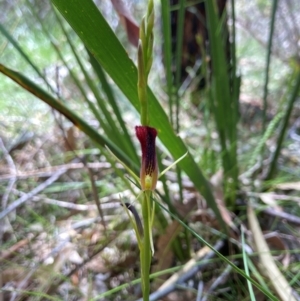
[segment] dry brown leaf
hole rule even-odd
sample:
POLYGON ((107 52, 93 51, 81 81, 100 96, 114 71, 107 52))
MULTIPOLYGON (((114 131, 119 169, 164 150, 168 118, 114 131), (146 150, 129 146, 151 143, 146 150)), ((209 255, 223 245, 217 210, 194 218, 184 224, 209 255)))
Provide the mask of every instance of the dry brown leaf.
POLYGON ((75 273, 71 275, 70 279, 72 284, 77 287, 79 286, 80 280, 79 273, 77 270, 75 273))
POLYGON ((0 273, 2 281, 2 284, 4 284, 8 282, 12 282, 12 281, 17 282, 21 281, 27 274, 29 272, 24 267, 20 266, 16 266, 14 267, 10 267, 6 269, 5 269, 1 272, 0 273))
POLYGON ((289 249, 288 248, 286 244, 279 235, 279 234, 275 232, 271 232, 269 233, 264 233, 264 236, 271 250, 281 251, 285 251, 284 252, 280 252, 279 255, 275 255, 273 256, 275 259, 279 261, 280 260, 285 268, 288 267, 288 266, 290 262, 290 256, 289 252, 285 252, 289 249))
POLYGON ((122 0, 111 0, 112 3, 115 9, 119 16, 121 22, 123 26, 126 30, 128 38, 131 44, 137 47, 138 46, 139 34, 139 27, 128 9, 122 0))
POLYGON ((260 193, 259 195, 261 200, 267 205, 272 207, 276 210, 278 211, 282 211, 282 208, 279 206, 278 206, 275 198, 273 193, 260 193))
POLYGON ((256 252, 258 252, 261 266, 261 272, 265 274, 269 279, 278 295, 282 301, 296 301, 292 293, 292 289, 286 279, 282 274, 279 269, 275 263, 274 258, 271 256, 269 247, 264 237, 256 216, 251 206, 248 206, 248 210, 247 215, 248 215, 249 225, 253 235, 253 239, 255 244, 256 252))
POLYGON ((72 151, 78 149, 77 145, 78 137, 78 132, 77 127, 73 126, 71 126, 66 132, 65 149, 68 151, 72 151))
MULTIPOLYGON (((173 252, 171 248, 171 242, 174 240, 178 233, 182 228, 178 221, 174 220, 171 224, 168 225, 164 234, 163 234, 159 237, 157 242, 155 256, 158 260, 157 264, 153 266, 153 272, 155 272, 163 270, 168 268, 172 265, 173 257, 173 252)), ((166 279, 167 275, 159 277, 158 282, 162 279, 166 279)), ((155 280, 154 287, 155 287, 159 284, 155 280)))
POLYGON ((236 227, 232 221, 232 213, 227 209, 225 204, 224 201, 224 196, 222 186, 223 177, 223 173, 221 169, 218 172, 211 177, 210 182, 213 187, 212 191, 216 200, 220 213, 224 222, 232 229, 237 233, 239 232, 238 228, 236 227))
POLYGON ((288 182, 286 183, 277 184, 275 187, 278 189, 287 190, 300 190, 300 182, 288 182))
POLYGON ((18 250, 28 244, 31 240, 37 236, 37 235, 30 234, 29 233, 28 238, 23 239, 19 241, 6 250, 2 252, 0 252, 0 262, 4 260, 6 260, 10 257, 14 255, 18 250))
POLYGON ((184 274, 185 274, 191 269, 196 266, 197 262, 198 261, 211 251, 211 250, 209 247, 205 246, 198 251, 193 258, 188 261, 180 271, 172 275, 158 290, 158 291, 163 290, 167 287, 174 283, 176 283, 179 278, 184 274))

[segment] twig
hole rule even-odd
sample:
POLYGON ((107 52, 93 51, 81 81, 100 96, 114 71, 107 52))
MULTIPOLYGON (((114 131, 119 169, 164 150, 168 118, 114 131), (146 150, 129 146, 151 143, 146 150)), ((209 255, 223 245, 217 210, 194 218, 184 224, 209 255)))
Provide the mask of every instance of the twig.
MULTIPOLYGON (((281 211, 275 210, 272 208, 265 208, 260 205, 256 204, 251 204, 252 206, 253 207, 265 213, 279 218, 284 219, 291 223, 298 225, 300 225, 300 218, 294 215, 281 211)), ((260 193, 254 193, 250 192, 252 193, 247 193, 247 195, 256 197, 260 197, 260 193)), ((284 196, 282 195, 274 195, 274 198, 278 197, 278 199, 284 199, 284 196)), ((285 199, 292 198, 287 196, 285 199)))
MULTIPOLYGON (((44 168, 27 172, 19 172, 17 171, 13 174, 5 174, 0 177, 0 182, 8 180, 12 178, 23 179, 25 179, 31 177, 48 177, 58 170, 65 168, 68 170, 73 169, 81 169, 86 168, 84 164, 80 162, 76 163, 72 163, 61 165, 44 168)), ((89 163, 86 163, 88 168, 95 169, 102 169, 106 168, 107 169, 111 167, 111 164, 107 162, 93 162, 89 163)), ((119 168, 123 168, 121 164, 117 164, 118 169, 119 168)))
MULTIPOLYGON (((81 162, 86 168, 87 169, 91 184, 92 191, 93 197, 95 202, 100 216, 105 230, 105 234, 107 233, 106 224, 105 224, 103 211, 101 207, 101 203, 98 194, 97 188, 95 183, 94 176, 92 171, 87 165, 87 163, 84 157, 80 157, 76 152, 73 145, 72 146, 66 134, 61 120, 58 120, 58 119, 53 111, 53 114, 56 122, 61 130, 64 139, 66 144, 69 148, 74 154, 81 162)), ((59 115, 60 117, 63 115, 59 115)))
POLYGON ((2 150, 4 154, 4 156, 9 166, 12 171, 16 172, 16 170, 17 170, 13 160, 5 146, 3 142, 1 136, 0 138, 0 147, 2 150))
POLYGON ((201 281, 199 281, 197 293, 197 296, 196 301, 201 301, 201 297, 203 292, 203 289, 204 285, 202 279, 201 281))
POLYGON ((297 131, 300 126, 300 118, 298 118, 294 123, 290 129, 288 133, 289 137, 294 140, 298 142, 300 142, 300 136, 297 132, 297 131))
MULTIPOLYGON (((149 300, 151 301, 155 301, 165 296, 176 289, 178 287, 176 286, 184 283, 194 276, 200 269, 202 269, 208 265, 207 259, 213 258, 215 254, 211 249, 203 258, 203 254, 192 259, 182 268, 180 272, 170 278, 155 292, 151 294, 149 300), (205 262, 196 262, 201 258, 205 262)), ((214 249, 219 251, 224 244, 224 240, 220 240, 214 245, 214 249)), ((137 300, 142 301, 142 299, 137 300)))
POLYGON ((300 197, 287 195, 282 194, 270 193, 261 193, 251 192, 247 192, 246 195, 255 197, 260 198, 262 194, 267 194, 275 200, 287 200, 291 201, 298 202, 300 203, 300 197))
POLYGON ((44 259, 40 260, 37 262, 35 264, 27 274, 18 284, 16 288, 12 291, 12 295, 11 296, 10 301, 14 301, 19 295, 22 295, 23 291, 23 289, 26 285, 34 276, 38 271, 40 268, 41 263, 51 256, 55 256, 55 254, 58 254, 60 250, 62 250, 65 245, 70 241, 70 237, 68 235, 64 240, 60 242, 58 246, 51 250, 44 259))
POLYGON ((101 218, 103 226, 105 231, 104 232, 106 236, 107 234, 107 230, 104 217, 103 209, 102 209, 100 200, 98 195, 98 191, 95 183, 93 171, 89 168, 88 167, 84 159, 82 159, 83 164, 85 165, 88 172, 91 183, 93 197, 97 207, 98 212, 101 218))
POLYGON ((272 216, 278 217, 279 218, 284 219, 291 223, 298 225, 300 225, 300 218, 294 215, 284 212, 275 210, 271 208, 262 209, 261 206, 254 204, 252 206, 257 209, 261 210, 263 212, 272 216))
MULTIPOLYGON (((97 209, 96 205, 92 204, 87 204, 89 205, 83 204, 76 204, 68 202, 53 199, 47 198, 42 197, 44 196, 37 196, 33 198, 33 201, 41 201, 44 203, 57 206, 60 207, 65 208, 76 211, 92 211, 97 209)), ((117 204, 117 202, 115 205, 116 208, 117 204)))
POLYGON ((60 176, 66 172, 67 170, 66 168, 62 168, 62 169, 55 172, 52 176, 28 193, 15 201, 0 213, 0 220, 2 219, 8 214, 27 201, 37 194, 44 190, 47 187, 57 180, 60 176))
MULTIPOLYGON (((265 213, 279 218, 284 219, 291 223, 298 225, 300 225, 300 218, 294 215, 281 211, 275 210, 272 208, 265 208, 260 205, 256 204, 251 204, 252 206, 253 207, 265 213)), ((282 199, 280 200, 287 199, 291 199, 298 202, 299 200, 299 198, 291 196, 287 196, 274 194, 274 199, 282 199)), ((261 193, 249 192, 246 195, 255 197, 260 198, 261 193)))
POLYGON ((208 290, 205 295, 201 300, 202 301, 206 301, 208 298, 210 293, 214 291, 220 284, 224 283, 227 278, 229 275, 232 269, 232 266, 228 265, 221 275, 215 280, 208 290))
MULTIPOLYGON (((12 177, 9 181, 8 186, 7 186, 2 198, 2 209, 4 209, 7 207, 9 195, 16 181, 16 177, 12 177)), ((17 169, 12 158, 9 153, 4 144, 0 136, 0 147, 2 150, 4 154, 4 156, 10 168, 10 170, 14 171, 15 174, 17 170, 17 169)), ((2 221, 0 223, 2 231, 0 231, 0 241, 2 241, 3 229, 4 229, 5 221, 2 221)), ((5 222, 9 223, 9 221, 7 221, 5 222)))
POLYGON ((121 231, 117 234, 112 236, 106 243, 100 244, 99 243, 100 247, 99 248, 95 248, 94 252, 80 264, 76 265, 71 271, 62 277, 60 277, 60 279, 51 284, 51 285, 47 291, 47 293, 51 295, 52 294, 56 291, 59 286, 64 282, 66 278, 68 279, 81 268, 87 264, 89 262, 98 254, 102 251, 112 242, 120 235, 121 231))
MULTIPOLYGON (((98 209, 97 208, 95 204, 76 204, 68 202, 53 199, 44 197, 45 196, 33 196, 32 199, 35 202, 43 202, 47 204, 59 206, 60 207, 78 211, 86 211, 98 209)), ((103 203, 102 206, 103 208, 108 209, 119 207, 120 203, 120 195, 125 198, 125 197, 129 198, 131 196, 130 191, 131 190, 126 190, 117 194, 112 194, 102 198, 103 203)), ((12 189, 14 193, 20 196, 23 196, 27 194, 16 189, 12 189)))
MULTIPOLYGON (((2 202, 2 208, 6 208, 8 200, 9 195, 16 181, 16 177, 12 177, 9 182, 4 194, 3 193, 2 202)), ((4 155, 8 164, 12 170, 16 171, 16 168, 14 163, 10 155, 5 147, 1 138, 0 139, 0 146, 2 150, 4 153, 4 155)))
POLYGON ((8 249, 3 252, 0 256, 0 263, 8 258, 19 249, 24 246, 26 245, 38 235, 32 236, 34 235, 30 235, 30 236, 26 238, 19 241, 13 245, 8 249))

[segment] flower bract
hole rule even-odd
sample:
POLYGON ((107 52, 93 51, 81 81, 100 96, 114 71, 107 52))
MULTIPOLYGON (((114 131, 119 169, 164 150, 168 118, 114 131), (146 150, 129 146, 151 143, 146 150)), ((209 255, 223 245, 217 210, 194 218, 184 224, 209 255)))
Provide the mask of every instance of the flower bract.
POLYGON ((135 128, 137 137, 141 145, 142 153, 142 162, 140 172, 140 178, 142 190, 155 190, 157 182, 158 176, 158 168, 156 156, 156 149, 155 142, 157 135, 157 129, 147 126, 136 126, 135 128))

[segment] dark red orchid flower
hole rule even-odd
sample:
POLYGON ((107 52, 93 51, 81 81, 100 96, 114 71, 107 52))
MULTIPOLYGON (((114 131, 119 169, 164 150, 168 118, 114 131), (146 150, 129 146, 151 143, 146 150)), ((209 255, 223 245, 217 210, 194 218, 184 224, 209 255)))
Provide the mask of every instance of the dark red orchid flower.
POLYGON ((136 135, 140 142, 142 151, 142 162, 140 172, 140 178, 142 190, 155 190, 157 182, 158 176, 158 168, 156 156, 155 140, 157 136, 157 129, 147 126, 135 126, 136 135))

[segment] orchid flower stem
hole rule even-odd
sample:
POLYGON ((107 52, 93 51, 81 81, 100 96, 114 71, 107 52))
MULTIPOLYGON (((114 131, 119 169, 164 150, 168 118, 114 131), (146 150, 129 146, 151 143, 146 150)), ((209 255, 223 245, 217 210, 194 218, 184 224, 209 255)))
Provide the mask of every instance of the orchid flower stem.
POLYGON ((142 150, 142 161, 140 173, 141 187, 143 191, 142 194, 142 213, 144 230, 144 234, 139 245, 140 249, 141 274, 143 298, 144 301, 149 301, 150 287, 150 271, 151 259, 153 254, 152 227, 154 216, 154 206, 151 199, 152 191, 154 191, 156 186, 158 175, 158 170, 155 151, 155 139, 157 135, 157 130, 149 126, 149 119, 147 91, 148 76, 152 65, 153 55, 153 37, 154 15, 154 5, 153 0, 149 0, 148 5, 147 12, 145 16, 142 20, 139 32, 138 55, 138 80, 137 84, 138 96, 140 103, 140 110, 141 126, 136 126, 136 135, 140 142, 142 150))
POLYGON ((149 124, 148 106, 147 93, 147 88, 148 76, 152 65, 153 57, 153 38, 154 16, 154 7, 153 0, 149 0, 148 5, 147 12, 142 20, 139 33, 138 54, 138 85, 137 83, 139 102, 140 100, 141 126, 148 126, 149 124))
POLYGON ((142 242, 142 246, 140 250, 141 274, 142 281, 143 301, 149 301, 150 287, 150 277, 149 279, 150 272, 150 268, 152 253, 151 248, 152 232, 151 227, 152 229, 151 212, 151 191, 144 191, 143 195, 142 206, 142 212, 144 227, 144 236, 142 242))
POLYGON ((138 50, 138 86, 137 84, 138 90, 138 94, 141 106, 141 124, 144 126, 148 125, 149 122, 148 117, 148 112, 147 91, 147 76, 145 70, 145 65, 144 56, 143 52, 144 52, 143 46, 141 40, 139 41, 138 50))

